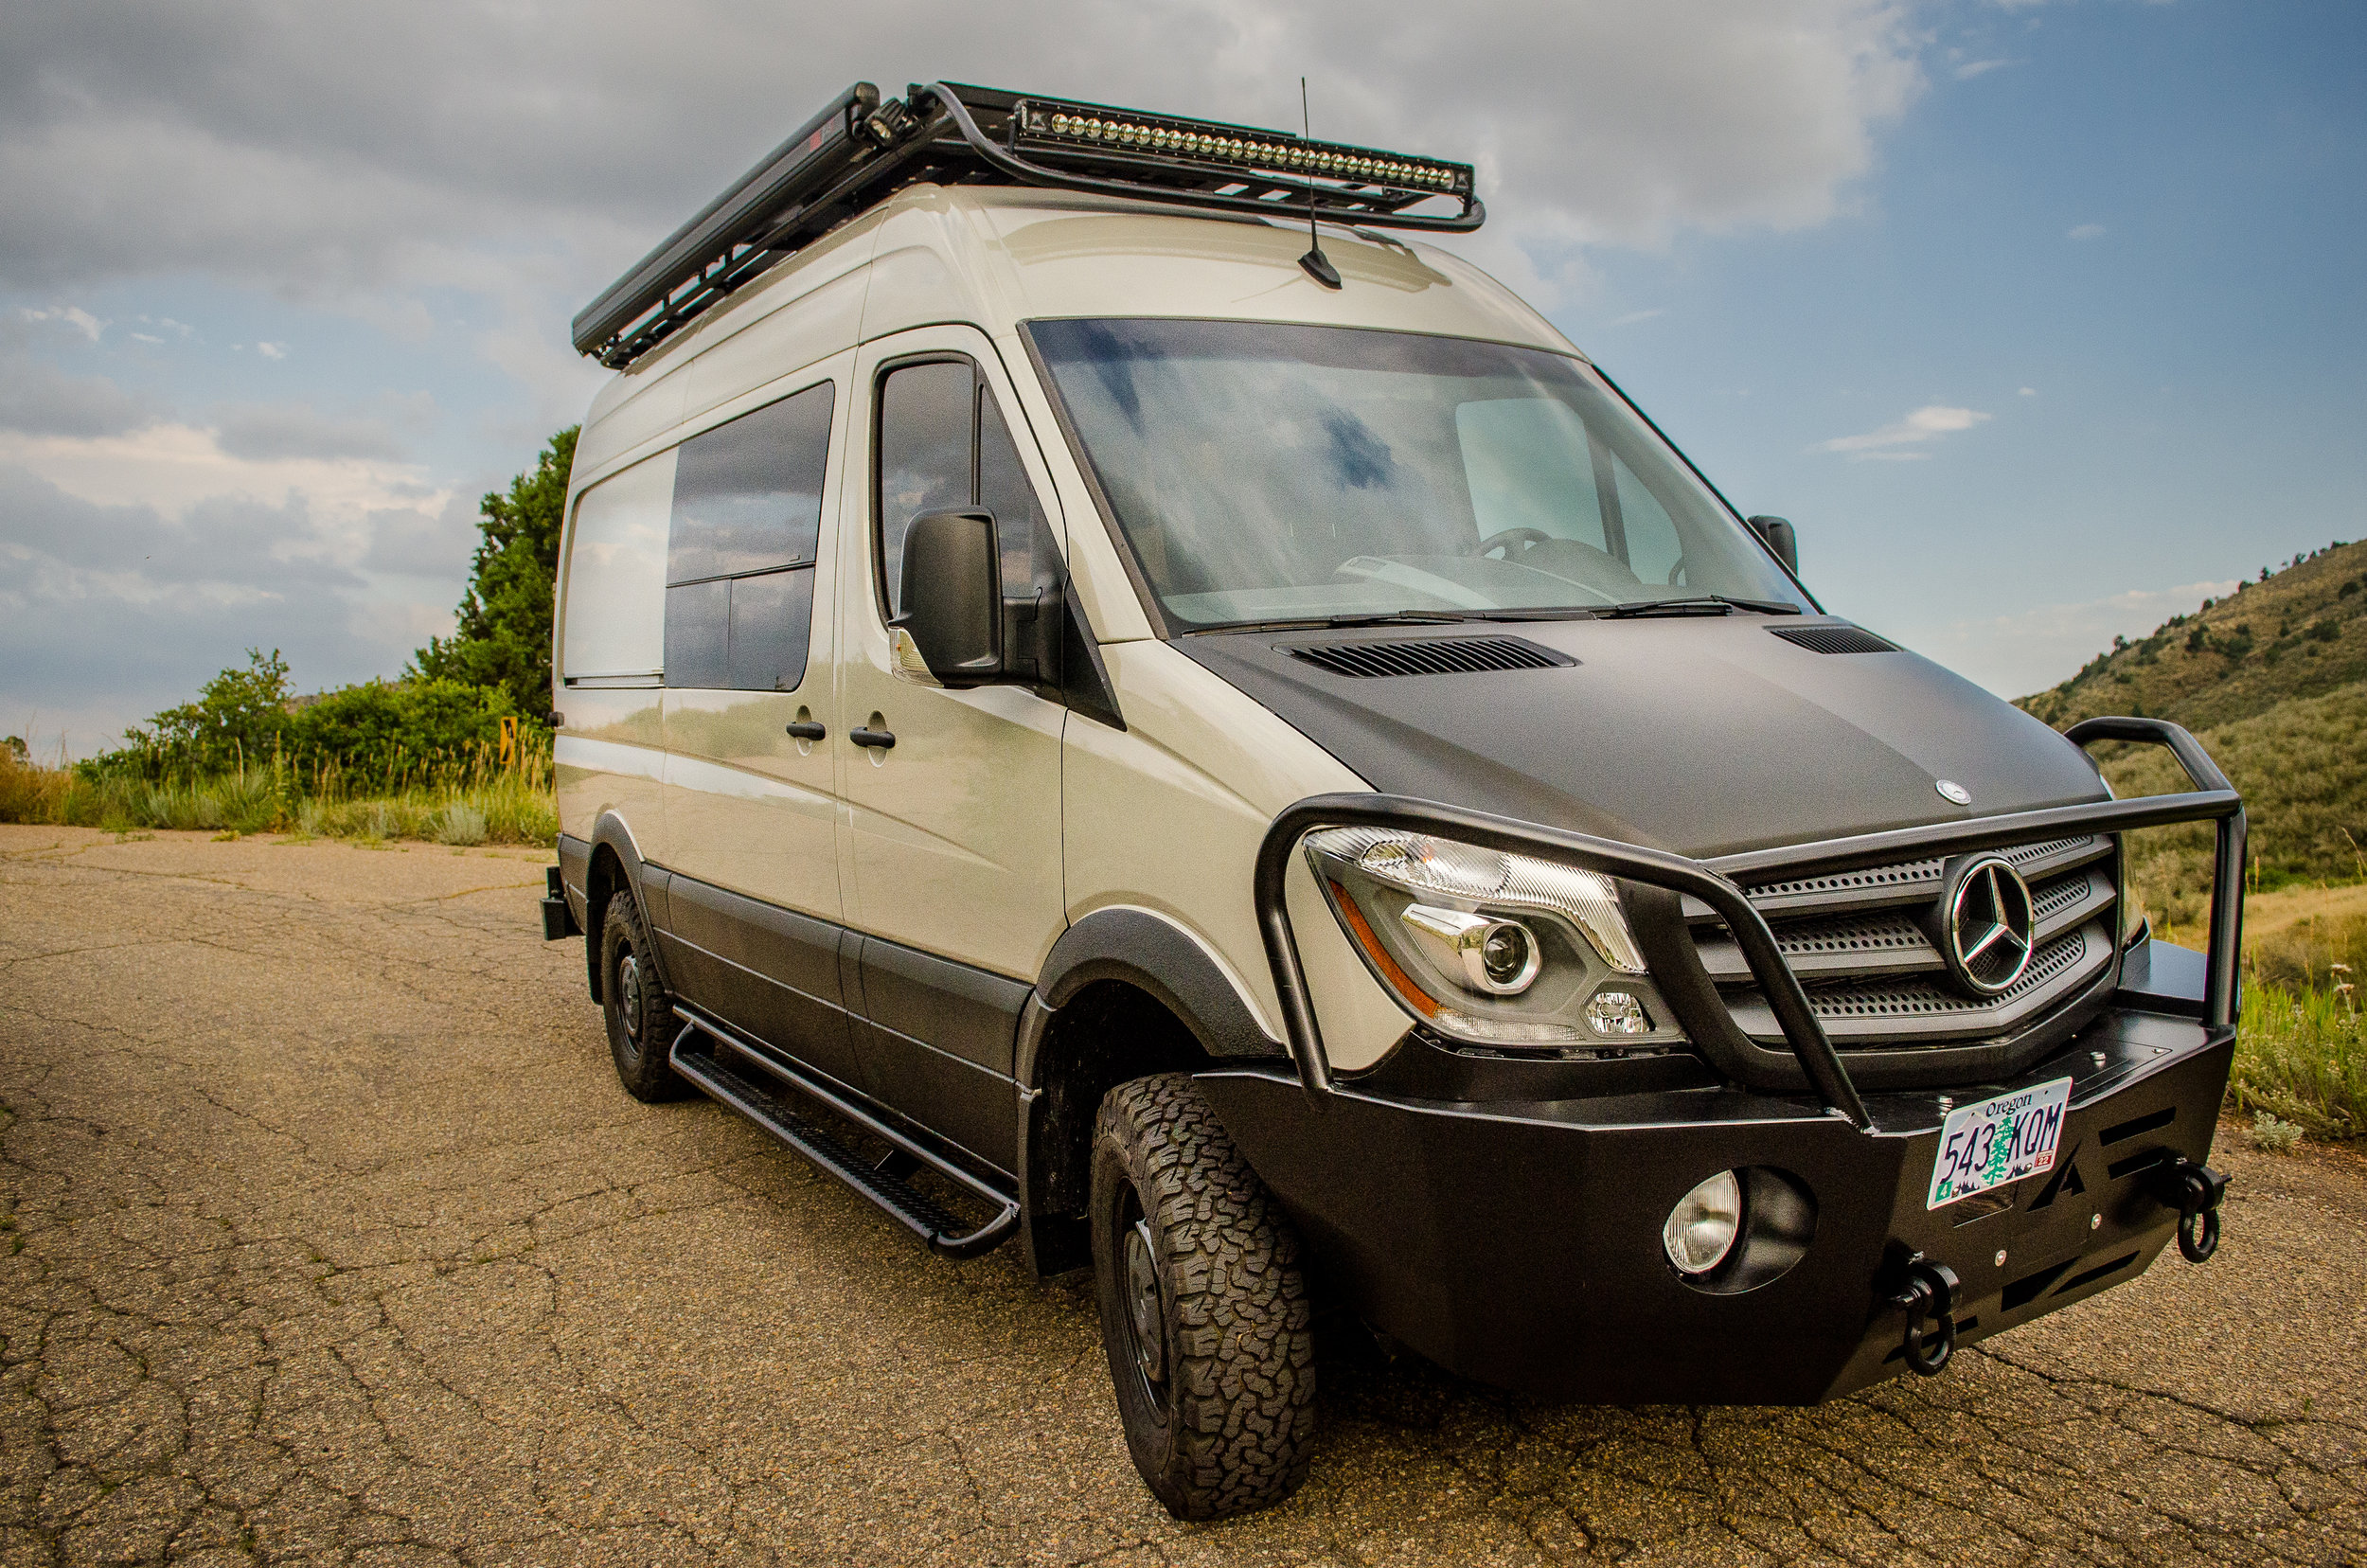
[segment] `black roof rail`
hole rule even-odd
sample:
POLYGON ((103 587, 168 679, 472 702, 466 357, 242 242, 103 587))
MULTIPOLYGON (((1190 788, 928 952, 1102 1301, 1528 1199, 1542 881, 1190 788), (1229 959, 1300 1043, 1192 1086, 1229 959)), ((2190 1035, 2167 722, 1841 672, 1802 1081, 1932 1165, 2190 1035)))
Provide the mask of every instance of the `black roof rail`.
POLYGON ((1243 127, 952 83, 911 84, 904 99, 882 100, 876 85, 858 81, 629 271, 574 318, 573 346, 614 369, 631 365, 759 274, 851 217, 915 182, 1022 184, 1303 221, 1313 215, 1360 225, 1462 232, 1477 228, 1486 219, 1470 166, 1243 127), (1413 210, 1435 199, 1454 203, 1453 211, 1413 210))

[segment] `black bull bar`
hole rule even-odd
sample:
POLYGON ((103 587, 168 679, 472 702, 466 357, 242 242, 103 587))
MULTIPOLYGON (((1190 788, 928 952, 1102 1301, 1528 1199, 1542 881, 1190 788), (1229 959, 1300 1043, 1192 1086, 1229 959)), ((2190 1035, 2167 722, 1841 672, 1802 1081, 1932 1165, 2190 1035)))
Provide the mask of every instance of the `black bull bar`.
POLYGON ((1731 929, 1808 1082, 1824 1104, 1863 1131, 1874 1126, 1865 1105, 1766 921, 1739 885, 1755 872, 1781 871, 1787 879, 1829 875, 1922 857, 1966 853, 2074 833, 2116 832, 2204 820, 2217 823, 2202 1024, 2211 1030, 2233 1027, 2239 1007, 2240 931, 2247 826, 2241 796, 2189 731, 2165 720, 2097 716, 2072 726, 2065 737, 2080 747, 2105 740, 2149 742, 2168 747, 2195 787, 2189 793, 2040 810, 1926 826, 1701 860, 1429 801, 1379 793, 1330 793, 1305 798, 1279 813, 1264 837, 1254 873, 1255 910, 1298 1078, 1313 1109, 1325 1111, 1335 1091, 1287 908, 1285 890, 1290 858, 1307 834, 1323 828, 1360 827, 1431 831, 1502 852, 1538 856, 1696 898, 1713 909, 1731 929))
POLYGON ((2140 1274, 2173 1236, 2191 1259, 2216 1245, 2221 1179, 2203 1166, 2234 1050, 2246 828, 2241 798, 2190 734, 2162 720, 2099 717, 2068 731, 2074 744, 2121 739, 2167 745, 2196 788, 2177 794, 2012 813, 1703 861, 1400 796, 1338 793, 1298 801, 1269 828, 1255 868, 1255 908, 1277 989, 1294 1073, 1242 1068, 1201 1075, 1220 1116, 1323 1259, 1326 1275, 1375 1326, 1456 1372, 1552 1397, 1627 1402, 1812 1403, 1904 1369, 1937 1372, 1958 1336, 1984 1337, 2140 1274), (1333 1081, 1284 901, 1290 860, 1308 832, 1334 826, 1432 831, 1501 851, 1536 855, 1698 899, 1728 923, 1821 1110, 1733 1073, 1701 1048, 1734 1091, 1683 1101, 1658 1096, 1530 1105, 1426 1101, 1333 1081), (1929 1092, 1862 1096, 1744 885, 2081 834, 2208 820, 2216 823, 2215 882, 2200 1016, 2165 1017, 2145 1000, 2110 1010, 2028 1075, 2074 1078, 2057 1177, 2029 1204, 2001 1213, 1929 1207, 1924 1187, 1949 1102, 1929 1092), (1803 1261, 1770 1286, 1713 1294, 1682 1283, 1661 1257, 1660 1220, 1686 1186, 1721 1167, 1788 1170, 1822 1199, 1803 1261))

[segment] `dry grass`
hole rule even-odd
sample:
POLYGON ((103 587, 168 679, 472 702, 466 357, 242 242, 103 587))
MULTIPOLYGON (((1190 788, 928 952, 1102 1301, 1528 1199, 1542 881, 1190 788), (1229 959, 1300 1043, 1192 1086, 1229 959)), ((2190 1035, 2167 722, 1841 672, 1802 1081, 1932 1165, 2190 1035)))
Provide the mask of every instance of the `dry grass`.
POLYGON ((285 770, 258 767, 162 783, 133 779, 86 780, 70 771, 22 762, 0 747, 0 821, 62 824, 122 831, 149 829, 200 829, 234 833, 275 831, 372 842, 411 839, 454 845, 500 844, 547 846, 555 844, 559 825, 547 761, 530 751, 521 768, 476 767, 454 776, 365 797, 346 796, 328 779, 301 789, 285 770))
POLYGON ((2339 1141, 2367 1135, 2367 1041, 2362 1041, 2361 1020, 2349 992, 2298 991, 2256 981, 2246 985, 2236 1055, 2228 1093, 2231 1106, 2297 1125, 2317 1140, 2339 1141))

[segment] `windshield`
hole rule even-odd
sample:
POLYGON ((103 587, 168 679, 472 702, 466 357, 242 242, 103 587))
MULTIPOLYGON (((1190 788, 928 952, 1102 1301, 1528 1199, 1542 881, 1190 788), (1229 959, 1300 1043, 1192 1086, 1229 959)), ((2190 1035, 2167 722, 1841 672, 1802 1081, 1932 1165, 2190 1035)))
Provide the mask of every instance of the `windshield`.
POLYGON ((1583 363, 1565 355, 1488 343, 1369 330, 1200 320, 1038 320, 1027 329, 1144 576, 1178 631, 1270 620, 1432 612, 1588 611, 1633 601, 1709 596, 1799 605, 1802 593, 1683 463, 1583 363))

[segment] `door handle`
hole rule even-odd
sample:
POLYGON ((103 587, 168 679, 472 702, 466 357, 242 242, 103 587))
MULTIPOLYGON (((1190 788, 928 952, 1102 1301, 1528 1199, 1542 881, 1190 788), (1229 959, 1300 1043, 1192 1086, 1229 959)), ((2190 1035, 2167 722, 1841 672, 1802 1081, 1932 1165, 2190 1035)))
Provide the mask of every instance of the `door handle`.
POLYGON ((892 749, 896 743, 896 738, 891 731, 860 726, 849 730, 849 739, 858 746, 881 750, 892 749))
POLYGON ((823 723, 813 721, 801 721, 789 723, 785 728, 788 735, 798 739, 810 741, 819 741, 827 737, 827 729, 823 723))

